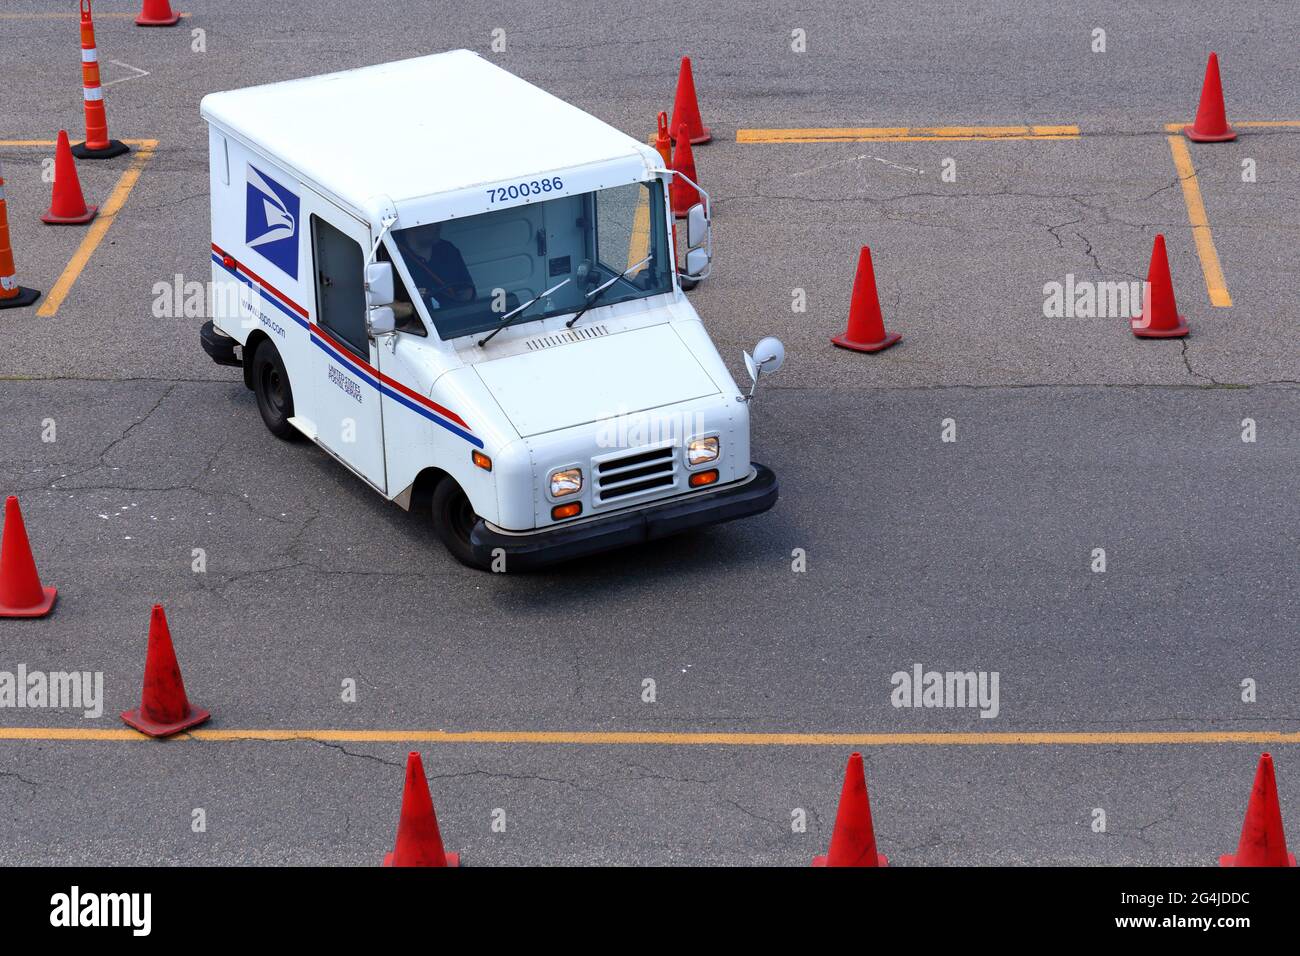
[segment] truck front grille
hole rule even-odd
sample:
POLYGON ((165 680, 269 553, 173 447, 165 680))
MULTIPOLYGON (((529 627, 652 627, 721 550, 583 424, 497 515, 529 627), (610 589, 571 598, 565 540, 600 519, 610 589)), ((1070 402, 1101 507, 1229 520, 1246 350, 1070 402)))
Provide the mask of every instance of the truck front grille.
POLYGON ((640 451, 620 457, 606 459, 595 463, 596 483, 596 498, 599 503, 606 503, 618 499, 673 488, 677 482, 676 469, 677 459, 674 446, 668 446, 640 451))

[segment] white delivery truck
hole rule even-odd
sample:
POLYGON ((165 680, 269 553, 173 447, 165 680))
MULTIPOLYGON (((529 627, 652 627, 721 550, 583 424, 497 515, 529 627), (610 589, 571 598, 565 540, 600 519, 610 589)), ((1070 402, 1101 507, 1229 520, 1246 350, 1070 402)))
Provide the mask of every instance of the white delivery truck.
MULTIPOLYGON (((779 491, 772 471, 750 461, 748 396, 740 393, 681 287, 707 275, 711 253, 707 197, 687 216, 686 266, 676 266, 668 188, 672 176, 657 151, 465 50, 205 96, 200 111, 209 125, 213 276, 219 307, 200 333, 203 347, 217 363, 241 366, 267 427, 281 439, 306 435, 397 505, 430 510, 437 532, 454 556, 472 566, 516 571, 761 512, 773 506, 779 491)), ((745 358, 752 378, 780 366, 784 350, 771 338, 745 358)))

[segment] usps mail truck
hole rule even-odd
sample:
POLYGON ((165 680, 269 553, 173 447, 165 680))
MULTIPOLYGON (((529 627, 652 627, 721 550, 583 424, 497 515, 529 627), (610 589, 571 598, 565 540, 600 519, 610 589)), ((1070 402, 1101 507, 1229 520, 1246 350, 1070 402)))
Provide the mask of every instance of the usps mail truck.
MULTIPOLYGON (((207 95, 200 110, 209 127, 214 318, 201 329, 201 344, 217 363, 240 366, 267 428, 283 440, 306 436, 398 506, 427 513, 453 556, 473 567, 515 571, 759 513, 775 504, 779 487, 771 470, 750 460, 749 393, 739 391, 682 288, 707 276, 712 255, 707 194, 685 219, 684 265, 677 266, 668 188, 673 176, 655 150, 468 51, 456 51, 314 77, 207 95)), ((780 342, 766 338, 745 360, 754 383, 784 360, 780 342)))

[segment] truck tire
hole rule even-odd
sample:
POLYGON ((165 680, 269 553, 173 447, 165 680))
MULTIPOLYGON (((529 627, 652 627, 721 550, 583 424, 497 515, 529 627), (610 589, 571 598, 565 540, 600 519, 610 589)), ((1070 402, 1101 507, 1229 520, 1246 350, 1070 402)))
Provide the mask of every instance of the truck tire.
POLYGON ((287 420, 294 415, 293 395, 288 374, 281 357, 273 344, 267 339, 258 345, 252 359, 252 373, 253 387, 259 411, 266 426, 271 433, 282 440, 295 441, 301 433, 287 420))
POLYGON ((470 546, 470 533, 478 519, 466 494, 452 478, 445 478, 436 485, 431 497, 430 508, 436 534, 453 557, 466 566, 487 571, 490 565, 477 559, 470 546))

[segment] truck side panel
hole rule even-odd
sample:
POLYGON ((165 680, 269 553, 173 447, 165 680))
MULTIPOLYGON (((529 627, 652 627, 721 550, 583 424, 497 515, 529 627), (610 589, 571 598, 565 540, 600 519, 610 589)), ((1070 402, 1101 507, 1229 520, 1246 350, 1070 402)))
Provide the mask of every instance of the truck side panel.
POLYGON ((310 415, 312 400, 310 382, 311 248, 300 218, 301 187, 287 172, 210 126, 211 256, 216 326, 244 345, 256 329, 269 336, 282 356, 294 388, 295 412, 310 415))

